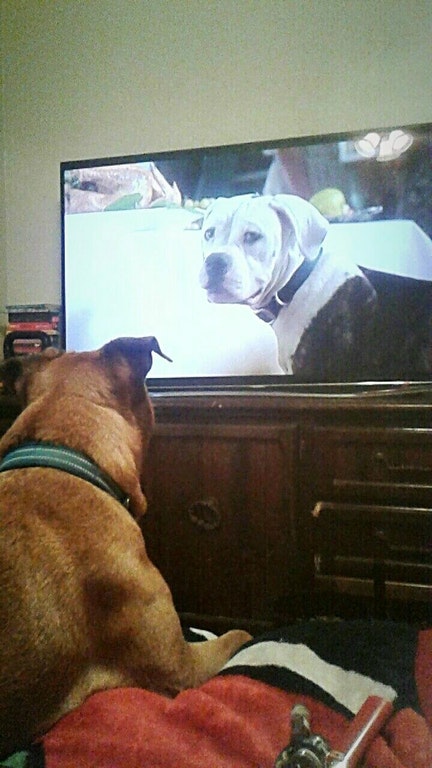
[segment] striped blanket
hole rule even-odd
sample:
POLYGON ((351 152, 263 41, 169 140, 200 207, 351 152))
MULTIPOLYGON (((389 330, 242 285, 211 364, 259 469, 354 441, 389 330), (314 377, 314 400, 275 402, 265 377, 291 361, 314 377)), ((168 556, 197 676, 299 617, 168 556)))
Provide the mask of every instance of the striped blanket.
MULTIPOLYGON (((311 621, 296 624, 257 638, 243 647, 217 676, 198 688, 185 691, 172 700, 141 689, 125 688, 93 694, 83 705, 56 724, 40 742, 13 759, 25 759, 27 768, 272 768, 279 753, 289 743, 291 734, 290 712, 295 703, 303 703, 310 710, 313 731, 323 736, 333 749, 341 749, 353 718, 369 696, 379 696, 393 702, 393 715, 368 748, 362 764, 368 768, 432 768, 432 631, 398 623, 374 621, 311 621)), ((188 639, 202 639, 197 631, 187 631, 188 639)))

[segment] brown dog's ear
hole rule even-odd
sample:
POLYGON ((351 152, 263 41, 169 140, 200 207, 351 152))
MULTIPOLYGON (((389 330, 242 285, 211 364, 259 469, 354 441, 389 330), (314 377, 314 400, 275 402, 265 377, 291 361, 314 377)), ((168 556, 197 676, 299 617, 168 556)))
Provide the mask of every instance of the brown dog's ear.
POLYGON ((161 351, 158 341, 154 336, 136 338, 132 337, 125 337, 116 339, 103 346, 101 352, 104 359, 113 360, 119 355, 127 360, 133 373, 139 380, 144 381, 152 365, 152 353, 155 352, 170 362, 173 361, 161 351))
POLYGON ((64 350, 61 350, 54 347, 48 347, 41 352, 39 356, 41 358, 51 360, 64 354, 64 350))
POLYGON ((23 374, 23 364, 22 359, 16 357, 12 357, 0 364, 0 381, 3 385, 3 389, 6 394, 14 395, 18 394, 19 388, 18 383, 23 374))
POLYGON ((6 394, 15 395, 19 398, 21 405, 25 404, 27 396, 27 383, 30 375, 43 366, 64 353, 56 348, 50 347, 37 354, 20 357, 12 357, 0 364, 0 381, 3 386, 3 390, 6 394))

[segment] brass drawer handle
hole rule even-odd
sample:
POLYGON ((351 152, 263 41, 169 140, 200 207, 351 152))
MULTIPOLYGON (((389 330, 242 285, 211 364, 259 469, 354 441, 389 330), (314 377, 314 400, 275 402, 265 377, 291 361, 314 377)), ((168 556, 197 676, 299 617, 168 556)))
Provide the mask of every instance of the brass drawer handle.
POLYGON ((405 464, 393 464, 383 451, 376 451, 374 454, 374 459, 381 464, 390 472, 397 473, 422 472, 432 474, 432 467, 426 466, 413 465, 405 464))
POLYGON ((189 520, 199 529, 205 531, 213 531, 219 528, 221 523, 221 514, 217 500, 213 498, 210 498, 206 500, 199 500, 191 504, 188 509, 189 520))

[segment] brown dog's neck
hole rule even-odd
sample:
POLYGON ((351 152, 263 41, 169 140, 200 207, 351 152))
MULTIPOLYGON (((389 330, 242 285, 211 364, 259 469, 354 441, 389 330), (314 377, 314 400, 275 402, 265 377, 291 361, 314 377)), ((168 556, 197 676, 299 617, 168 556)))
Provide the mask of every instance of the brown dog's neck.
POLYGON ((145 449, 139 431, 135 425, 133 415, 118 413, 115 409, 77 397, 64 396, 58 398, 45 396, 37 399, 27 405, 0 441, 0 458, 21 444, 32 442, 63 446, 86 456, 130 498, 129 510, 136 521, 146 513, 147 505, 140 483, 140 475, 145 449), (65 412, 68 416, 68 429, 65 431, 65 412), (49 419, 45 416, 49 412, 49 419))
POLYGON ((107 492, 123 506, 129 510, 130 502, 129 496, 119 487, 117 483, 99 468, 97 464, 84 454, 67 447, 45 442, 24 442, 8 452, 0 462, 0 472, 7 471, 14 469, 36 467, 46 467, 61 470, 87 481, 107 492))

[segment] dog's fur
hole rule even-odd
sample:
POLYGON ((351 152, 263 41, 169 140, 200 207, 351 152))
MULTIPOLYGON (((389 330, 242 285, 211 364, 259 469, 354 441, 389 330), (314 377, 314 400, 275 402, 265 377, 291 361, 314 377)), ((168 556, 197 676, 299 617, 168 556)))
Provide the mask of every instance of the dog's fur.
POLYGON ((276 300, 279 312, 272 325, 278 342, 279 364, 284 372, 322 380, 358 373, 364 353, 366 333, 369 329, 376 297, 373 287, 359 268, 348 258, 341 259, 332 254, 320 253, 328 228, 328 222, 313 205, 295 195, 280 194, 259 196, 247 195, 216 199, 206 212, 202 228, 202 238, 204 261, 200 274, 200 282, 211 302, 246 304, 257 313, 276 300), (289 300, 285 301, 281 292, 290 282, 305 261, 311 265, 310 275, 289 300))
POLYGON ((0 456, 25 441, 47 441, 85 453, 129 495, 131 515, 119 502, 93 484, 55 468, 21 468, 0 472, 0 756, 11 752, 37 736, 96 690, 122 686, 140 686, 168 695, 199 684, 218 672, 234 651, 251 637, 245 631, 233 630, 212 641, 186 644, 168 586, 147 556, 141 531, 136 521, 147 509, 139 481, 153 422, 153 411, 143 382, 151 364, 151 351, 161 352, 155 338, 117 339, 94 352, 61 354, 50 350, 39 356, 21 360, 12 358, 2 365, 0 375, 6 391, 17 393, 24 409, 0 442, 0 456))

